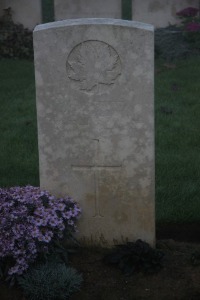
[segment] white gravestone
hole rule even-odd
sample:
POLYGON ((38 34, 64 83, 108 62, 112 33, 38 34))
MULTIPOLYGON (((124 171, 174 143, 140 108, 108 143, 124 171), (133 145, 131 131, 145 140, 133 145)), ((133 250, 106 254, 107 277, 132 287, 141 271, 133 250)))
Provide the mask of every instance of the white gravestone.
POLYGON ((79 223, 78 239, 84 244, 91 245, 100 245, 106 247, 129 240, 143 239, 153 245, 155 240, 154 191, 154 89, 153 85, 154 75, 154 48, 154 34, 152 25, 135 22, 110 19, 81 19, 61 21, 37 26, 34 33, 35 68, 36 84, 40 171, 40 186, 57 195, 69 195, 79 202, 82 209, 82 216, 79 223))
POLYGON ((121 19, 121 0, 54 0, 54 8, 55 20, 71 19, 80 18, 114 18, 121 19))

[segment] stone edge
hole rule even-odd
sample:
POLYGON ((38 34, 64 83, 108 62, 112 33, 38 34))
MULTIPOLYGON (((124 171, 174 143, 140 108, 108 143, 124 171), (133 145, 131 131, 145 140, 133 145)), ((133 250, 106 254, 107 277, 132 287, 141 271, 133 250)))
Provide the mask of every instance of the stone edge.
POLYGON ((104 18, 81 18, 79 19, 70 19, 59 21, 42 24, 36 26, 34 30, 34 32, 50 29, 56 28, 60 28, 68 26, 93 25, 109 25, 125 27, 141 29, 150 31, 154 32, 154 27, 153 25, 135 21, 130 21, 118 19, 104 18))

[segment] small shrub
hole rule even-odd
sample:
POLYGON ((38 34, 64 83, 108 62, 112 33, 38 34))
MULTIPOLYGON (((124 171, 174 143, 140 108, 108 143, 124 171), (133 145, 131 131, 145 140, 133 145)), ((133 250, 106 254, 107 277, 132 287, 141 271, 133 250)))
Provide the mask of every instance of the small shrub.
POLYGON ((180 17, 181 18, 196 17, 199 11, 199 9, 192 7, 188 7, 176 13, 176 15, 180 17))
POLYGON ((195 252, 191 254, 191 262, 193 266, 200 266, 200 251, 195 251, 195 252))
POLYGON ((7 9, 3 11, 6 13, 1 17, 0 22, 0 58, 13 58, 32 59, 33 57, 33 41, 32 32, 25 28, 20 24, 15 24, 12 19, 11 10, 7 9))
POLYGON ((185 39, 181 29, 175 26, 168 26, 170 27, 156 29, 155 32, 155 56, 163 59, 171 61, 176 59, 185 57, 185 56, 189 55, 190 51, 190 47, 185 39))
POLYGON ((117 265, 122 272, 126 275, 131 275, 136 272, 142 271, 146 273, 152 273, 156 272, 160 270, 162 266, 163 254, 162 252, 157 250, 150 247, 149 244, 140 240, 135 241, 137 242, 129 242, 123 245, 117 245, 115 249, 111 251, 111 254, 106 255, 104 259, 105 263, 117 265))
POLYGON ((39 255, 47 255, 57 251, 58 252, 63 253, 65 249, 61 248, 59 241, 64 237, 69 239, 73 232, 76 231, 76 221, 80 214, 80 209, 76 203, 69 197, 61 198, 56 198, 46 191, 41 190, 37 187, 29 186, 24 187, 14 187, 6 189, 0 189, 0 265, 2 273, 6 276, 10 276, 21 275, 28 269, 30 265, 38 259, 39 255))
POLYGON ((80 286, 82 281, 82 277, 74 268, 66 267, 64 263, 48 263, 43 265, 39 265, 35 267, 30 269, 27 273, 22 276, 18 277, 18 282, 23 290, 25 295, 31 300, 63 300, 68 298, 71 294, 80 289, 80 286))
POLYGON ((189 7, 177 12, 177 16, 182 19, 182 24, 181 28, 184 34, 185 39, 190 45, 193 49, 200 49, 200 19, 199 15, 198 17, 199 9, 191 7, 189 7))

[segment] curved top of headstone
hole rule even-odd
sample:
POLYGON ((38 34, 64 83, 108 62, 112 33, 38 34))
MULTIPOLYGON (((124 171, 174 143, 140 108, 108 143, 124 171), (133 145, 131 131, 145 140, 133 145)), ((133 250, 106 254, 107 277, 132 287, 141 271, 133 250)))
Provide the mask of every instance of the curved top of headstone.
POLYGON ((106 18, 82 18, 78 19, 70 19, 59 21, 43 24, 37 25, 34 30, 34 31, 38 31, 48 29, 70 26, 90 25, 110 25, 112 26, 131 27, 143 30, 154 31, 154 26, 149 24, 144 23, 135 21, 130 21, 118 19, 106 18))

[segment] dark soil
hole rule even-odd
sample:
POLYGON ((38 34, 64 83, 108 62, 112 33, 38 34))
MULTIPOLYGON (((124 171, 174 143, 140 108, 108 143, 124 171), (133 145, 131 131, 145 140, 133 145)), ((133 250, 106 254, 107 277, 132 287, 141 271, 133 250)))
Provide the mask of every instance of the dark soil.
POLYGON ((183 223, 177 224, 170 224, 172 223, 161 224, 157 226, 156 235, 157 239, 172 239, 176 241, 186 242, 193 243, 199 243, 200 245, 200 223, 196 222, 197 223, 193 222, 194 223, 187 223, 181 224, 183 223))
POLYGON ((84 249, 71 258, 73 266, 83 274, 84 282, 81 291, 72 296, 71 300, 141 300, 145 299, 152 300, 200 300, 200 265, 194 266, 191 261, 191 255, 195 252, 200 252, 200 224, 191 223, 193 224, 165 224, 157 226, 157 247, 164 252, 165 256, 163 269, 155 275, 146 275, 142 273, 136 274, 130 277, 124 276, 119 269, 106 265, 101 261, 104 254, 101 249, 96 249, 90 250, 84 249))
MULTIPOLYGON (((171 224, 159 225, 157 231, 157 243, 156 247, 163 252, 165 256, 162 270, 155 274, 151 275, 146 275, 142 273, 137 273, 128 277, 121 273, 121 271, 113 266, 105 265, 102 259, 108 250, 98 248, 90 249, 81 249, 76 253, 70 256, 70 261, 72 266, 82 273, 84 281, 81 290, 72 296, 70 300, 141 300, 145 299, 152 300, 200 300, 200 263, 197 259, 197 265, 192 264, 191 258, 192 254, 196 252, 200 254, 200 224, 171 224)), ((0 300, 25 300, 19 290, 13 289, 9 289, 4 285, 0 285, 0 300)))

